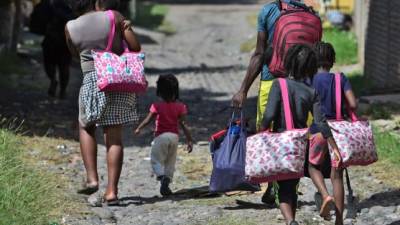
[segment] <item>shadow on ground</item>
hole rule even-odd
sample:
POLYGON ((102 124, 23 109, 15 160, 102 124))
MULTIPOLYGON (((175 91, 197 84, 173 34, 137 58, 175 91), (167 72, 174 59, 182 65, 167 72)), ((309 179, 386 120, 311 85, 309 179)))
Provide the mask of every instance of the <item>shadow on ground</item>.
POLYGON ((396 205, 400 205, 400 190, 390 190, 392 191, 383 192, 375 194, 370 197, 369 198, 362 201, 357 205, 360 210, 364 208, 371 208, 375 206, 389 207, 390 206, 396 205))
MULTIPOLYGON (((40 64, 40 57, 36 58, 35 63, 31 63, 33 59, 24 57, 28 71, 25 75, 19 75, 15 85, 11 85, 7 83, 2 83, 0 105, 1 116, 7 118, 17 118, 18 121, 23 121, 24 129, 27 130, 26 134, 32 136, 44 136, 57 137, 67 139, 78 140, 78 124, 77 120, 78 112, 77 102, 82 76, 77 67, 72 68, 71 79, 68 89, 68 97, 64 100, 60 100, 56 98, 51 98, 47 96, 47 89, 48 81, 40 64)), ((224 128, 228 122, 231 115, 230 100, 217 100, 220 99, 231 99, 228 93, 211 92, 205 89, 188 89, 181 86, 181 99, 189 108, 188 120, 192 128, 193 136, 196 141, 207 141, 211 134, 224 128)), ((143 131, 142 135, 134 137, 131 127, 127 127, 124 138, 126 146, 148 146, 153 138, 152 133, 153 125, 149 125, 147 129, 143 131)), ((174 68, 165 70, 153 68, 150 74, 175 73, 177 74, 191 71, 200 72, 204 71, 209 72, 218 72, 223 73, 228 70, 235 69, 234 67, 200 68, 192 67, 186 68, 174 68)), ((159 100, 155 94, 155 87, 150 87, 145 95, 139 97, 139 112, 142 118, 146 115, 151 103, 159 100)), ((245 114, 254 117, 256 110, 256 98, 249 98, 246 104, 245 114)), ((99 143, 103 144, 99 128, 99 143)))
POLYGON ((206 199, 219 197, 222 195, 218 194, 209 193, 208 188, 209 190, 208 186, 200 186, 202 187, 198 187, 189 189, 184 189, 177 191, 172 195, 167 197, 161 197, 157 196, 149 197, 136 196, 124 197, 120 198, 121 203, 120 206, 122 207, 126 207, 130 205, 137 205, 154 204, 158 202, 169 201, 177 201, 175 202, 182 201, 192 199, 206 199))

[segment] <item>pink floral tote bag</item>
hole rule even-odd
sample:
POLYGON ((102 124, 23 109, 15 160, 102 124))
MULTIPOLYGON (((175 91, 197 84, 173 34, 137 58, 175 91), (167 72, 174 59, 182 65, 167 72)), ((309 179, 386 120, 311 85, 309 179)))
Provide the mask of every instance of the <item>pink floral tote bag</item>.
POLYGON ((245 173, 250 182, 257 183, 276 181, 299 178, 304 176, 304 164, 307 147, 308 137, 308 129, 294 129, 293 120, 289 100, 287 84, 285 79, 278 78, 279 80, 282 96, 287 131, 280 133, 272 133, 267 131, 248 137, 246 144, 246 162, 245 173))
MULTIPOLYGON (((341 103, 342 99, 341 80, 340 74, 335 74, 335 87, 340 87, 335 89, 336 97, 336 121, 328 121, 332 131, 333 136, 337 144, 342 157, 342 163, 343 167, 355 165, 368 165, 377 161, 378 159, 372 128, 368 121, 358 120, 358 119, 354 112, 350 111, 351 122, 342 119, 341 103)), ((331 157, 333 160, 333 153, 331 148, 329 145, 331 157)))
POLYGON ((103 51, 96 50, 92 50, 92 54, 94 59, 95 68, 97 75, 97 84, 100 90, 100 91, 111 92, 128 92, 141 93, 146 91, 148 83, 145 78, 144 71, 144 63, 145 57, 143 52, 130 52, 126 44, 124 43, 125 50, 122 55, 118 55, 112 52, 111 50, 115 33, 115 17, 112 11, 107 11, 110 20, 111 28, 108 40, 107 48, 103 51))

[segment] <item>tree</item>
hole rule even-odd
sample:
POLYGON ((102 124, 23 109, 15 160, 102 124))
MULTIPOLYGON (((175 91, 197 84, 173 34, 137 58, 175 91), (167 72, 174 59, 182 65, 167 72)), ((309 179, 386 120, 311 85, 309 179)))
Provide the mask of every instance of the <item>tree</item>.
POLYGON ((12 22, 13 16, 12 18, 13 13, 11 1, 1 1, 0 6, 0 27, 2 28, 0 34, 0 53, 6 52, 10 49, 11 45, 11 41, 12 37, 11 38, 12 30, 12 22))
POLYGON ((0 27, 2 28, 0 34, 0 54, 7 52, 12 53, 16 53, 21 27, 21 15, 22 17, 21 6, 22 0, 0 0, 0 27))
POLYGON ((121 10, 125 16, 126 16, 133 20, 135 18, 136 12, 136 0, 121 0, 121 10))

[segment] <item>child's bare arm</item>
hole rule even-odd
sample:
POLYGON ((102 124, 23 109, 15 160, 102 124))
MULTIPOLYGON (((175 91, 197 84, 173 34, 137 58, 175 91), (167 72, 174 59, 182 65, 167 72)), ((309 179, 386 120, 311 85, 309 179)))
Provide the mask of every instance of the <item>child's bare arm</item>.
POLYGON ((139 126, 136 128, 135 133, 135 134, 139 134, 141 129, 148 125, 154 118, 155 117, 155 113, 151 112, 149 112, 149 113, 139 126))
POLYGON ((186 137, 188 147, 188 151, 189 153, 192 152, 193 148, 193 141, 191 133, 189 128, 188 127, 186 120, 184 115, 183 115, 179 117, 179 122, 181 126, 182 130, 183 130, 186 137))
POLYGON ((353 91, 351 90, 349 90, 345 92, 345 96, 348 103, 348 105, 351 110, 355 110, 357 107, 357 103, 356 98, 353 91))
POLYGON ((332 147, 334 155, 334 160, 335 164, 334 168, 337 169, 341 168, 342 160, 342 158, 340 152, 336 143, 333 137, 329 137, 328 139, 327 137, 327 140, 330 146, 332 147))

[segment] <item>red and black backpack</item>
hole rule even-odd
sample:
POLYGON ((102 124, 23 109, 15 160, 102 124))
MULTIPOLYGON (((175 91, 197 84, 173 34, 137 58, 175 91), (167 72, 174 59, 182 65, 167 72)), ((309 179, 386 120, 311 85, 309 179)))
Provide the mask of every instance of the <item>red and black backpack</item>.
POLYGON ((281 12, 281 13, 276 22, 274 32, 272 43, 272 55, 268 64, 269 72, 275 77, 285 77, 286 75, 284 67, 284 62, 287 51, 293 44, 314 44, 320 41, 322 37, 322 25, 321 20, 312 8, 302 3, 294 1, 291 1, 287 4, 278 0, 277 3, 281 12))

